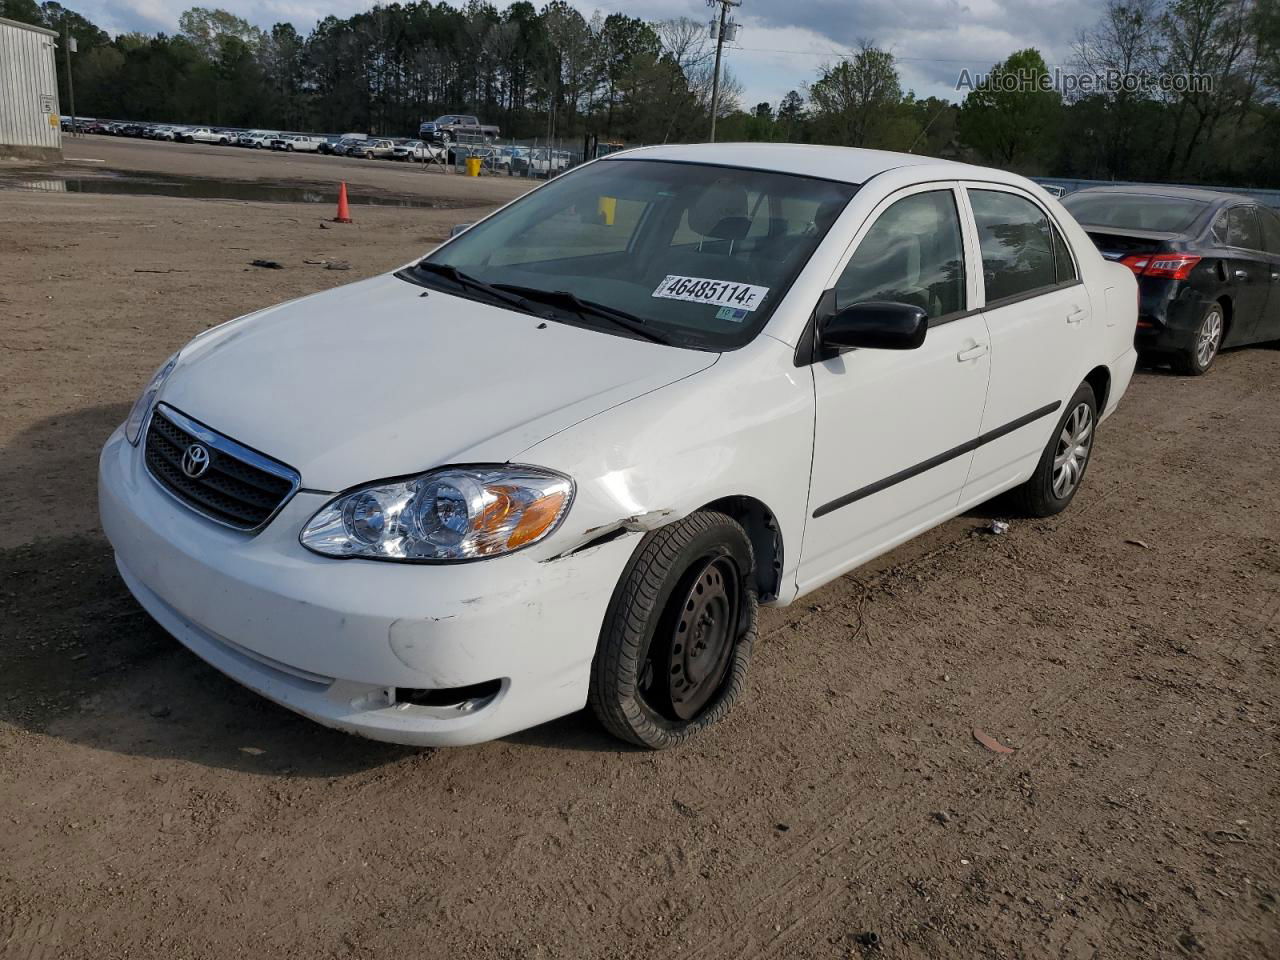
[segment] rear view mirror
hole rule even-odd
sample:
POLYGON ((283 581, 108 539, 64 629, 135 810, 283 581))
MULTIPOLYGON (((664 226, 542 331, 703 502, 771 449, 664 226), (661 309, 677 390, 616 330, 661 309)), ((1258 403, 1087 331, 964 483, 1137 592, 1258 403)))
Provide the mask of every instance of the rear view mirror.
POLYGON ((819 333, 822 346, 833 349, 854 348, 905 350, 918 348, 923 344, 928 326, 927 312, 918 306, 897 302, 869 301, 852 305, 830 316, 822 323, 819 333))

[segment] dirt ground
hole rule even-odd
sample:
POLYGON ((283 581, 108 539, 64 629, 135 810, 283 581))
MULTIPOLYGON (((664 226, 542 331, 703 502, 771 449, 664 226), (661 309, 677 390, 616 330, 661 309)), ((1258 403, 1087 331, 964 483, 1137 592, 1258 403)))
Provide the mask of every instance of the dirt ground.
MULTIPOLYGON (((217 674, 151 624, 120 583, 95 518, 95 454, 154 367, 199 329, 260 306, 383 271, 434 245, 465 210, 358 209, 354 226, 320 228, 327 206, 0 192, 0 891, 0 956, 23 958, 440 957, 589 958, 1268 958, 1280 956, 1280 509, 1280 349, 1231 352, 1202 380, 1141 371, 1117 415, 1102 428, 1090 477, 1071 511, 1049 521, 1016 521, 1004 537, 979 532, 1000 504, 955 521, 785 610, 765 610, 749 695, 727 722, 687 749, 657 755, 620 748, 585 713, 479 748, 433 751, 386 747, 328 731, 268 704, 217 674), (1017 749, 999 756, 974 741, 975 726, 1017 749), (277 259, 284 270, 250 268, 253 258, 277 259), (347 272, 304 261, 347 260, 347 272)), ((186 172, 277 179, 327 160, 219 152, 186 172)), ((83 154, 150 171, 180 155, 168 146, 86 140, 83 154)), ((512 184, 449 178, 450 197, 482 205, 505 199, 512 184)), ((379 180, 417 175, 375 164, 359 175, 379 180)))

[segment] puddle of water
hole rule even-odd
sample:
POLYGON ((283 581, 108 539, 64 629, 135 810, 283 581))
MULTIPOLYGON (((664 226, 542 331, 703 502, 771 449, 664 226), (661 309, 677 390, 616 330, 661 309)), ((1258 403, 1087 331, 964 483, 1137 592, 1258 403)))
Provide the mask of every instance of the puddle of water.
MULTIPOLYGON (((116 175, 85 177, 34 177, 29 172, 0 177, 0 189, 48 192, 158 196, 194 199, 215 199, 263 202, 336 204, 337 185, 325 184, 224 180, 197 177, 116 175)), ((348 199, 351 204, 410 208, 453 209, 475 205, 466 201, 375 192, 348 187, 348 199)))

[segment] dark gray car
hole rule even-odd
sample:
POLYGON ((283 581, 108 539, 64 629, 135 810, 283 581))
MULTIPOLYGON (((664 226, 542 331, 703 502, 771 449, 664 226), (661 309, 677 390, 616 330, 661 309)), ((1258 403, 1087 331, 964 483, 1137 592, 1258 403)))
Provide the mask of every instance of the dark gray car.
POLYGON ((1280 213, 1241 195, 1199 189, 1158 186, 1111 186, 1085 189, 1068 195, 1061 202, 1084 228, 1104 256, 1129 266, 1138 277, 1140 302, 1136 346, 1143 357, 1170 362, 1177 371, 1194 376, 1207 372, 1221 348, 1280 340, 1280 213))

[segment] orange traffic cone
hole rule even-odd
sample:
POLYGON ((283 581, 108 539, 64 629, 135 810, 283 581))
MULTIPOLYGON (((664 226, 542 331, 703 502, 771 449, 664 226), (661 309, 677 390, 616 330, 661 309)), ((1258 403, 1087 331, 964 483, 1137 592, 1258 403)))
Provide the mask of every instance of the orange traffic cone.
POLYGON ((338 200, 337 214, 333 221, 339 223, 352 223, 348 204, 347 187, 346 182, 341 182, 338 200))

